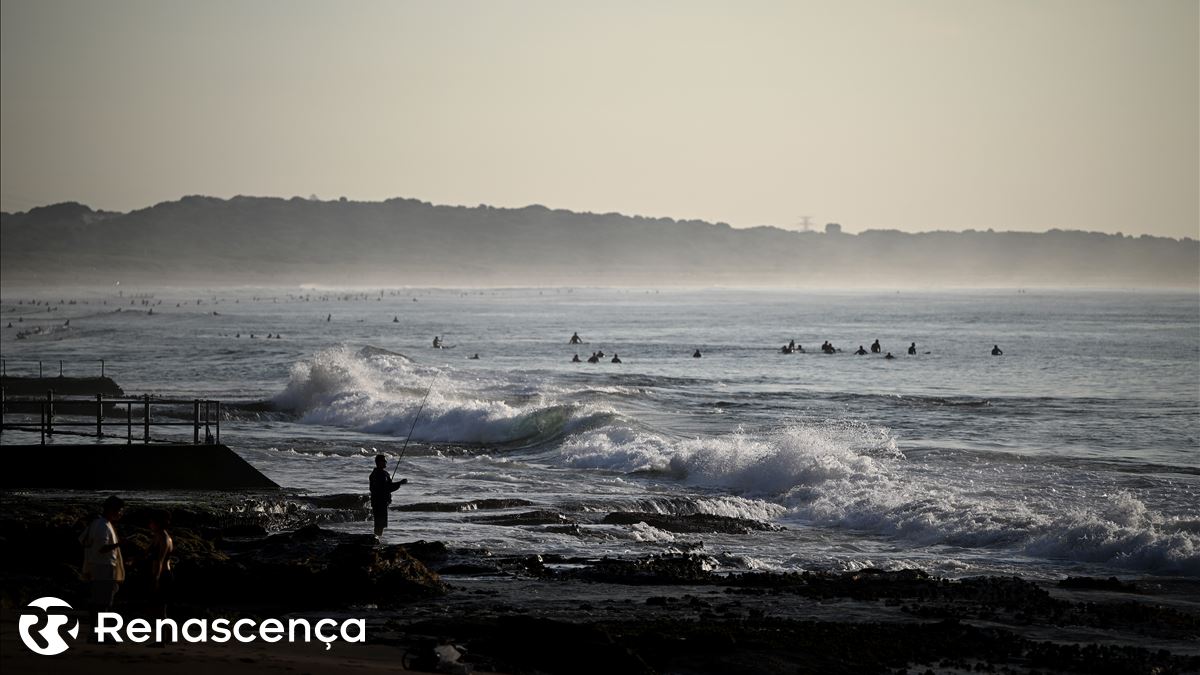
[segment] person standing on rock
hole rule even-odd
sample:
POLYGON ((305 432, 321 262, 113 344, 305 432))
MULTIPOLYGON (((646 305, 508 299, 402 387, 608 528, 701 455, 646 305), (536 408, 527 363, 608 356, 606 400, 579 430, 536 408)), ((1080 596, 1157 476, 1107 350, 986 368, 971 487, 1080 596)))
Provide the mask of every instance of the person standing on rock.
POLYGON ((79 537, 79 542, 84 546, 84 562, 82 576, 91 586, 90 603, 93 613, 107 611, 112 608, 114 598, 125 577, 124 562, 114 524, 120 520, 123 514, 125 503, 121 498, 114 495, 107 498, 102 507, 102 512, 79 537))
POLYGON ((401 486, 407 483, 407 479, 392 481, 386 469, 387 460, 385 456, 381 454, 376 456, 375 461, 376 467, 370 476, 370 487, 371 503, 374 519, 374 533, 377 538, 381 537, 388 523, 387 509, 391 501, 391 494, 401 486))

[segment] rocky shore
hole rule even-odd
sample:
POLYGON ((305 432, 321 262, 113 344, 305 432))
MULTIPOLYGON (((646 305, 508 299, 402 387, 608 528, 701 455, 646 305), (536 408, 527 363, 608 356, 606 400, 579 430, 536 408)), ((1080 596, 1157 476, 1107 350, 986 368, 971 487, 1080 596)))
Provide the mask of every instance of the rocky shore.
MULTIPOLYGON (((699 543, 652 556, 588 558, 544 554, 506 555, 424 541, 378 546, 372 536, 331 529, 331 521, 366 519, 365 503, 355 495, 327 497, 294 496, 265 506, 245 497, 218 496, 146 503, 133 498, 119 527, 128 561, 150 542, 146 527, 151 509, 168 508, 173 515, 177 583, 170 612, 173 617, 314 615, 329 612, 367 617, 372 647, 411 669, 438 672, 591 673, 967 673, 1200 673, 1200 580, 1159 578, 1129 580, 1078 578, 1036 583, 1015 577, 936 578, 920 570, 725 574, 699 543)), ((6 492, 0 502, 0 543, 7 554, 0 572, 0 604, 7 620, 34 598, 51 595, 83 607, 78 535, 95 510, 95 496, 54 496, 6 492)), ((743 519, 617 512, 603 515, 604 523, 629 526, 641 522, 679 533, 744 532, 770 526, 743 519)), ((572 526, 558 513, 529 510, 518 499, 492 504, 397 504, 397 510, 516 508, 516 514, 478 516, 514 526, 572 526)), ((136 565, 122 592, 121 611, 136 611, 136 565)), ((5 645, 5 672, 24 656, 5 645)))

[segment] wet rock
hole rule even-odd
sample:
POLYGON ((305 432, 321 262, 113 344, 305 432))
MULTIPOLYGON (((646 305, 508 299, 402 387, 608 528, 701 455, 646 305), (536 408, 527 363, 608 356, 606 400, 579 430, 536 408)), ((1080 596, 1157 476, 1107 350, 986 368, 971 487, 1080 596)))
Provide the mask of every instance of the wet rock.
POLYGON ((565 515, 554 511, 542 510, 537 510, 517 514, 489 516, 477 518, 475 522, 482 522, 495 525, 516 526, 552 525, 574 524, 572 520, 565 515))
POLYGON ((429 502, 406 504, 392 507, 393 510, 411 512, 461 512, 481 510, 503 509, 533 506, 534 502, 522 499, 512 498, 505 499, 483 499, 460 502, 429 502))
POLYGON ((674 555, 668 554, 634 559, 604 558, 598 561, 593 561, 587 567, 563 572, 562 576, 612 583, 629 584, 684 584, 707 583, 713 580, 711 572, 711 561, 705 556, 693 554, 674 555))
POLYGON ((1067 577, 1056 584, 1061 588, 1077 590, 1099 590, 1116 592, 1137 593, 1141 591, 1136 584, 1123 582, 1114 576, 1107 579, 1102 579, 1091 577, 1067 577))
POLYGON ((609 514, 601 521, 606 524, 631 525, 641 522, 659 529, 676 533, 704 533, 713 532, 733 534, 743 534, 753 531, 771 531, 781 529, 777 526, 755 520, 705 514, 676 515, 640 512, 614 512, 609 514))

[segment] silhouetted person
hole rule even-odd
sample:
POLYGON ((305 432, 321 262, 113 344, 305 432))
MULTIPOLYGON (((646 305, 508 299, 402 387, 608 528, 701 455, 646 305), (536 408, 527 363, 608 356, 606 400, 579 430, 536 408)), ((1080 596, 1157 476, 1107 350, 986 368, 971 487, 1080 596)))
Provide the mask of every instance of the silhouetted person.
POLYGON ((999 345, 994 345, 992 351, 991 350, 991 355, 996 356, 1003 355, 1003 351, 997 346, 999 345))
POLYGON ((470 357, 469 356, 469 360, 479 360, 480 358, 478 353, 477 353, 470 357))
POLYGON ((873 343, 871 347, 871 353, 878 353, 882 352, 880 343, 877 338, 873 343))
POLYGON ((576 331, 569 340, 569 344, 575 345, 578 344, 582 344, 582 340, 576 331))
POLYGON ((442 346, 442 341, 440 337, 441 336, 436 336, 433 340, 433 348, 441 348, 442 346))
POLYGON ((702 355, 699 349, 696 349, 691 357, 696 358, 702 358, 702 355))
POLYGON ((599 358, 603 358, 607 355, 601 350, 597 352, 596 353, 597 357, 599 358))
POLYGON ((884 358, 888 360, 895 359, 895 357, 890 353, 892 352, 887 352, 886 356, 884 358))
POLYGON ((796 349, 796 345, 794 339, 789 341, 788 348, 789 351, 795 351, 796 349))
POLYGON ((615 352, 611 361, 613 363, 622 363, 621 359, 619 357, 615 352))
POLYGON ((157 510, 150 516, 149 525, 151 536, 151 542, 145 558, 145 582, 146 600, 150 615, 156 618, 166 618, 166 611, 174 581, 170 558, 174 550, 172 538, 167 529, 170 525, 170 512, 163 510, 157 510))
POLYGON ((574 363, 578 363, 582 362, 582 361, 577 353, 573 356, 572 362, 574 363))
POLYGON ((329 322, 331 321, 331 313, 329 314, 327 314, 327 318, 326 321, 329 322))
POLYGON ((601 358, 597 355, 594 351, 587 361, 590 363, 598 363, 600 359, 601 358))
POLYGON ((860 347, 853 353, 856 355, 865 355, 868 353, 860 344, 860 347))
POLYGON ((79 540, 84 548, 84 566, 81 576, 91 585, 90 604, 93 614, 111 609, 114 597, 125 577, 125 569, 119 541, 114 525, 121 519, 125 504, 123 500, 114 495, 107 498, 103 504, 101 515, 94 520, 80 536, 79 540))
POLYGON ((399 323, 398 318, 398 316, 394 316, 393 321, 393 323, 399 323))
POLYGON ((371 502, 374 520, 374 531, 376 538, 381 537, 384 530, 388 524, 388 506, 391 501, 391 494, 401 486, 407 483, 407 479, 392 481, 386 469, 387 458, 383 455, 377 455, 375 459, 376 468, 372 472, 370 476, 370 488, 371 502))
POLYGON ((908 354, 911 355, 915 355, 917 354, 917 350, 914 342, 913 341, 908 349, 908 354))

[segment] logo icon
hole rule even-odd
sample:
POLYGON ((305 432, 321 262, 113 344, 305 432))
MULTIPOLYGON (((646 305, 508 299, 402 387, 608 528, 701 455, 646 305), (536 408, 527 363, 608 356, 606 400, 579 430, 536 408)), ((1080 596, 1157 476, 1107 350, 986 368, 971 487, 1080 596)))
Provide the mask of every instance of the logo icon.
MULTIPOLYGON (((20 616, 18 624, 21 639, 30 650, 40 655, 52 656, 66 651, 70 646, 64 639, 62 635, 63 630, 72 619, 65 612, 72 610, 71 606, 63 600, 48 596, 34 600, 20 616)), ((73 624, 66 632, 73 640, 78 637, 79 623, 76 619, 73 624)))

